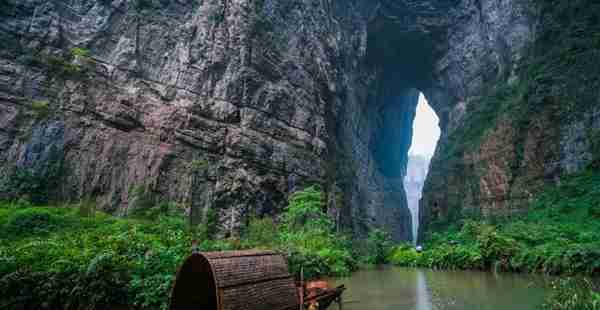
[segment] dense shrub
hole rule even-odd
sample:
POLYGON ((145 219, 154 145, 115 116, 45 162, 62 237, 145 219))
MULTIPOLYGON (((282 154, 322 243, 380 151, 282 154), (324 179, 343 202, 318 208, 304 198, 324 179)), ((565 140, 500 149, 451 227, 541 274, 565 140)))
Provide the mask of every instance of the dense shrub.
MULTIPOLYGON (((600 222, 593 215, 595 206, 600 205, 600 173, 593 171, 587 171, 582 173, 565 177, 561 181, 560 186, 552 186, 545 189, 530 206, 530 212, 521 218, 510 221, 499 221, 492 223, 480 217, 462 220, 459 225, 451 227, 444 231, 431 234, 424 246, 424 251, 419 253, 411 246, 396 246, 389 256, 390 263, 401 266, 417 266, 429 268, 499 270, 553 274, 580 274, 596 276, 600 273, 600 222)), ((543 309, 556 310, 583 310, 600 309, 600 293, 590 280, 565 279, 556 281, 543 309)))
POLYGON ((366 246, 364 254, 364 262, 368 264, 373 264, 377 265, 381 264, 385 264, 389 262, 388 259, 390 254, 392 250, 393 243, 388 233, 382 230, 378 229, 374 229, 369 232, 366 241, 366 246))
POLYGON ((596 275, 600 274, 600 221, 589 216, 589 209, 593 206, 600 205, 600 197, 599 192, 600 172, 588 171, 580 174, 564 177, 560 186, 550 186, 531 204, 530 211, 526 216, 509 222, 502 221, 492 224, 481 218, 473 220, 466 219, 461 222, 462 226, 439 233, 431 234, 425 245, 424 253, 416 253, 412 247, 404 246, 396 247, 391 253, 389 259, 394 264, 404 266, 418 266, 434 268, 459 269, 474 269, 539 272, 549 274, 581 274, 596 275))
POLYGON ((27 209, 19 210, 10 215, 7 219, 6 222, 2 228, 3 235, 13 238, 20 238, 30 236, 46 234, 54 230, 56 230, 67 224, 64 218, 56 215, 45 209, 37 208, 29 208, 27 209))
POLYGON ((10 177, 8 182, 3 190, 10 194, 7 196, 14 199, 24 199, 39 205, 46 204, 51 201, 58 185, 58 183, 63 174, 63 168, 64 160, 62 152, 57 146, 50 146, 47 160, 39 163, 32 167, 17 167, 10 177))
POLYGON ((44 305, 68 309, 82 309, 123 304, 164 308, 176 267, 188 253, 192 236, 185 233, 183 219, 160 219, 156 222, 139 222, 128 220, 118 220, 101 214, 88 218, 80 218, 76 223, 64 224, 79 215, 76 209, 26 209, 17 211, 5 222, 25 231, 30 222, 47 228, 49 234, 43 237, 28 232, 21 234, 22 238, 0 244, 0 307, 7 308, 17 304, 39 309, 44 305))
MULTIPOLYGON (((295 193, 290 197, 289 204, 282 217, 282 223, 275 229, 278 233, 273 240, 277 243, 276 248, 288 254, 291 272, 298 275, 302 269, 306 278, 311 278, 326 275, 347 275, 357 266, 350 251, 351 246, 348 238, 334 232, 334 225, 324 211, 324 203, 322 199, 322 192, 316 187, 310 187, 302 191, 295 193)), ((268 242, 271 238, 263 234, 262 239, 268 242)), ((269 226, 262 223, 263 228, 269 226)))
POLYGON ((249 223, 244 238, 244 243, 246 247, 257 248, 271 248, 275 246, 279 243, 279 226, 275 223, 273 219, 269 217, 263 218, 252 218, 249 223))
POLYGON ((555 281, 552 285, 553 290, 551 295, 547 299, 543 307, 544 309, 551 310, 595 310, 600 309, 600 288, 588 279, 582 279, 568 278, 555 281))
MULTIPOLYGON (((17 303, 35 309, 44 306, 77 309, 122 304, 139 307, 164 308, 177 266, 189 253, 192 239, 200 240, 201 251, 217 251, 250 248, 268 248, 287 253, 291 272, 297 275, 302 269, 306 278, 347 275, 361 263, 370 264, 390 262, 397 265, 453 269, 495 269, 552 273, 581 273, 597 275, 600 269, 600 223, 589 215, 589 206, 597 203, 596 172, 565 178, 560 187, 549 187, 533 204, 530 214, 518 220, 490 224, 481 219, 463 221, 453 229, 430 235, 423 252, 418 253, 410 244, 392 247, 388 235, 375 229, 364 241, 353 240, 335 231, 334 223, 325 215, 322 191, 315 187, 310 187, 291 196, 288 205, 280 219, 253 218, 240 238, 210 240, 206 224, 191 231, 179 205, 167 203, 157 205, 148 203, 141 218, 117 219, 95 211, 90 200, 71 208, 35 208, 23 201, 0 208, 0 234, 9 238, 0 238, 0 308, 10 308, 17 303)), ((554 303, 553 309, 565 309, 554 303)))
POLYGON ((0 234, 11 237, 0 239, 0 309, 13 308, 19 305, 29 308, 91 309, 122 305, 157 309, 166 307, 169 292, 177 267, 189 253, 192 240, 200 240, 200 251, 217 251, 250 248, 268 248, 278 250, 288 254, 291 272, 297 274, 303 269, 306 278, 328 275, 346 275, 357 266, 351 254, 349 239, 334 232, 333 225, 322 209, 322 195, 318 188, 313 187, 292 196, 280 224, 270 219, 253 219, 241 239, 209 240, 206 227, 190 230, 187 221, 176 205, 163 203, 145 210, 142 217, 118 219, 95 211, 89 200, 70 208, 35 208, 25 203, 0 206, 0 234))
POLYGON ((393 248, 389 254, 388 259, 391 264, 402 266, 413 267, 417 266, 421 255, 416 250, 412 245, 401 245, 393 248))

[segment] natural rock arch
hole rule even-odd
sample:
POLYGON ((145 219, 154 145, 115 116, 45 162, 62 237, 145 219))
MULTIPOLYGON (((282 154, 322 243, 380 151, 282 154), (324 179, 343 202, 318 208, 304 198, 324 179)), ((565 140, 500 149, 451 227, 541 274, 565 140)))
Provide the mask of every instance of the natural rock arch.
MULTIPOLYGON (((487 84, 494 82, 501 83, 511 76, 517 59, 523 54, 522 48, 530 41, 534 22, 526 10, 533 2, 521 1, 387 1, 383 0, 366 9, 368 20, 365 26, 367 36, 364 61, 358 75, 366 76, 367 86, 361 83, 347 85, 342 107, 338 108, 337 125, 338 156, 345 159, 338 164, 338 184, 346 194, 346 204, 352 206, 342 217, 346 219, 345 225, 353 227, 361 235, 374 226, 385 227, 396 240, 410 240, 410 220, 400 179, 404 173, 409 142, 412 135, 412 123, 418 99, 418 91, 422 91, 440 119, 441 137, 442 144, 455 127, 460 126, 467 102, 479 95, 487 84)), ((422 221, 428 221, 429 200, 424 199, 421 213, 422 221)))
MULTIPOLYGON (((46 167, 44 154, 31 154, 31 150, 55 149, 62 157, 64 171, 53 177, 60 186, 49 189, 48 196, 58 200, 78 200, 92 195, 103 210, 125 215, 135 200, 133 188, 140 187, 158 201, 174 201, 198 207, 205 216, 213 211, 218 230, 236 233, 251 215, 268 216, 281 212, 290 193, 309 184, 320 183, 327 193, 328 212, 342 228, 364 235, 372 227, 386 227, 397 240, 410 240, 410 218, 401 186, 417 92, 422 91, 440 118, 442 148, 488 85, 518 80, 516 70, 536 32, 536 0, 354 0, 342 1, 320 0, 160 1, 159 7, 138 9, 129 1, 73 0, 66 6, 54 1, 20 1, 0 16, 7 45, 3 47, 0 116, 0 188, 5 189, 19 170, 46 167), (55 74, 58 68, 27 60, 55 56, 54 66, 61 63, 87 67, 85 79, 55 74), (49 112, 45 119, 34 117, 32 100, 48 102, 49 112), (61 127, 59 137, 19 134, 30 132, 48 132, 61 127), (73 47, 89 49, 88 57, 70 53, 73 47), (189 168, 203 162, 201 172, 189 168), (192 182, 193 173, 203 177, 192 182)), ((427 211, 435 200, 442 206, 465 190, 461 174, 449 173, 433 177, 425 189, 433 195, 422 205, 427 211)), ((433 170, 445 171, 444 159, 435 157, 433 170)), ((12 197, 19 193, 2 190, 0 198, 12 197)), ((428 212, 421 212, 426 223, 428 212)), ((554 149, 559 143, 548 143, 554 149)))

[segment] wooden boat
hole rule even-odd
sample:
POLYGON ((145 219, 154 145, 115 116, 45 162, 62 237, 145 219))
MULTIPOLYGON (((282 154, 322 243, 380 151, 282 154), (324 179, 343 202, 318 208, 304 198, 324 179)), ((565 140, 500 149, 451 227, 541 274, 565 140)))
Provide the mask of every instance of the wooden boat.
POLYGON ((337 302, 341 306, 341 296, 344 290, 344 285, 332 289, 325 281, 313 281, 305 285, 297 285, 294 280, 294 276, 289 273, 287 262, 282 254, 270 251, 248 251, 214 252, 210 253, 194 251, 184 262, 178 271, 171 292, 169 303, 169 310, 266 310, 303 310, 307 309, 316 310, 323 310, 328 308, 332 303, 337 302))
POLYGON ((186 259, 178 271, 171 293, 169 305, 169 310, 267 310, 299 310, 299 305, 297 292, 293 277, 289 272, 286 259, 279 253, 268 251, 232 251, 230 252, 198 252, 194 253, 186 259))
POLYGON ((342 295, 346 288, 342 285, 334 288, 330 288, 308 289, 305 294, 303 302, 304 309, 313 310, 324 310, 330 307, 332 303, 337 302, 339 309, 342 309, 342 295))

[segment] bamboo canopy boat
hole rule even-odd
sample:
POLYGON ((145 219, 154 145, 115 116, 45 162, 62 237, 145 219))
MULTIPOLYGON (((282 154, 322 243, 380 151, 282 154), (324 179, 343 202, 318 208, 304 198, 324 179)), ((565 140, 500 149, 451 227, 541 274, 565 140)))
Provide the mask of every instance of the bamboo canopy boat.
POLYGON ((194 253, 187 258, 179 269, 170 295, 169 310, 189 310, 193 309, 212 310, 290 310, 307 309, 311 306, 321 310, 325 309, 335 301, 341 304, 341 295, 344 290, 343 286, 334 289, 324 288, 316 290, 305 289, 304 285, 297 286, 293 275, 289 273, 287 262, 283 255, 270 251, 241 251, 198 253, 194 253))
POLYGON ((315 309, 322 310, 328 309, 330 305, 334 302, 338 303, 339 309, 342 309, 342 294, 345 290, 345 286, 342 285, 335 288, 330 288, 328 284, 324 281, 315 281, 318 283, 323 283, 327 285, 320 285, 316 287, 311 287, 311 284, 315 282, 310 282, 306 285, 303 285, 301 289, 301 296, 303 296, 302 301, 304 308, 310 310, 315 309))

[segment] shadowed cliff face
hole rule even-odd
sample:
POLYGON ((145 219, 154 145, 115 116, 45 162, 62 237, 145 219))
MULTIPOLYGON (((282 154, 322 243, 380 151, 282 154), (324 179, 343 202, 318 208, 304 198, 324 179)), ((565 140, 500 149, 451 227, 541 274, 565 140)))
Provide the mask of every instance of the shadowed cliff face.
MULTIPOLYGON (((423 92, 439 117, 443 141, 462 123, 466 103, 480 95, 489 84, 514 78, 519 59, 523 58, 524 48, 534 37, 533 30, 536 19, 530 13, 531 1, 381 1, 371 8, 366 27, 366 50, 364 61, 358 64, 358 75, 344 76, 345 90, 343 103, 339 105, 337 117, 337 154, 337 184, 350 200, 349 209, 341 210, 341 219, 351 219, 343 224, 363 232, 373 225, 386 227, 396 239, 410 239, 410 217, 401 180, 404 176, 418 90, 423 92)), ((453 194, 436 187, 435 194, 446 197, 453 194)), ((428 212, 422 212, 422 221, 429 221, 428 212)), ((425 203, 423 209, 431 208, 425 203)))
MULTIPOLYGON (((418 91, 422 91, 441 119, 442 141, 461 126, 469 107, 489 83, 517 79, 516 70, 527 45, 534 37, 533 0, 363 1, 296 0, 116 1, 86 0, 58 1, 2 1, 0 37, 5 44, 0 49, 0 193, 5 199, 27 194, 39 200, 77 200, 93 196, 104 210, 123 215, 135 210, 140 193, 155 201, 175 201, 199 210, 204 219, 213 209, 221 233, 236 233, 251 215, 277 215, 285 205, 288 194, 308 184, 319 183, 326 192, 328 211, 341 228, 363 234, 374 226, 386 227, 397 240, 411 240, 410 217, 402 184, 418 91)), ((433 170, 444 168, 443 159, 434 160, 433 170)), ((449 192, 436 188, 439 197, 449 197, 449 192)))
MULTIPOLYGON (((386 227, 395 240, 412 240, 411 218, 402 181, 406 172, 407 155, 412 135, 412 128, 419 91, 433 88, 435 62, 447 49, 444 39, 454 18, 452 10, 459 8, 455 1, 381 1, 369 11, 366 29, 366 51, 357 76, 353 75, 347 81, 345 98, 353 98, 343 102, 338 114, 337 143, 342 156, 338 156, 337 184, 346 195, 346 205, 351 207, 341 211, 343 225, 353 227, 356 232, 364 233, 372 226, 386 227)), ((446 98, 445 93, 438 96, 446 98)))

